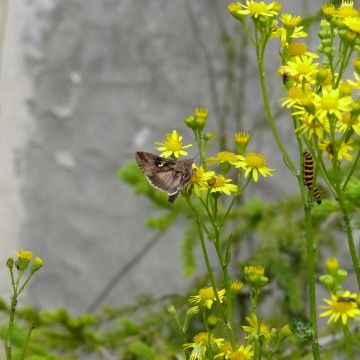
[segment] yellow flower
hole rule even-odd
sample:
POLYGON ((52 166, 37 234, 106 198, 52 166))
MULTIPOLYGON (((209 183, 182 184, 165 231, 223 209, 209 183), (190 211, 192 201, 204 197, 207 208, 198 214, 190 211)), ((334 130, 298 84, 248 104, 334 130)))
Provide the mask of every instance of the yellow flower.
POLYGON ((250 140, 250 134, 246 132, 238 132, 234 134, 234 140, 235 144, 240 145, 247 145, 250 140))
POLYGON ((304 91, 302 88, 298 87, 293 87, 288 90, 287 97, 283 99, 282 106, 285 107, 290 108, 295 106, 296 105, 301 105, 306 106, 311 104, 312 102, 312 93, 308 91, 304 91))
POLYGON ((340 6, 337 10, 337 11, 336 15, 340 18, 344 19, 350 17, 356 17, 358 14, 357 10, 353 8, 353 1, 349 1, 343 0, 340 6))
POLYGON ((26 250, 19 250, 21 251, 17 251, 16 254, 19 260, 25 260, 30 261, 32 259, 33 255, 34 254, 30 251, 26 250))
POLYGON ((219 163, 227 162, 233 165, 238 161, 237 155, 234 153, 227 151, 221 151, 223 152, 219 152, 216 157, 210 157, 208 158, 209 164, 219 163))
POLYGON ((245 176, 246 178, 250 173, 256 183, 259 177, 258 173, 260 173, 263 177, 272 176, 274 170, 266 167, 266 161, 263 155, 258 153, 249 153, 245 156, 238 155, 239 162, 234 166, 245 169, 245 176))
POLYGON ((228 5, 228 9, 232 16, 236 18, 237 19, 241 19, 242 17, 242 15, 238 12, 241 10, 241 6, 240 2, 234 2, 236 3, 231 3, 228 5))
POLYGON ((227 359, 232 360, 249 360, 253 359, 254 353, 254 352, 252 349, 252 345, 246 345, 248 346, 240 345, 236 351, 231 351, 227 358, 227 359))
POLYGON ((333 322, 336 323, 340 317, 343 325, 347 324, 349 318, 354 318, 360 316, 360 310, 357 305, 356 300, 357 294, 353 293, 350 293, 350 291, 345 291, 338 296, 334 295, 331 296, 331 300, 323 299, 328 305, 322 305, 318 307, 327 310, 320 314, 320 317, 330 316, 327 323, 333 322))
POLYGON ((316 107, 316 116, 321 120, 328 117, 329 115, 333 115, 340 119, 341 119, 342 112, 351 110, 351 105, 353 102, 351 96, 340 97, 339 89, 333 89, 330 87, 322 87, 322 96, 317 95, 319 94, 314 94, 314 103, 316 107))
POLYGON ((321 121, 313 115, 306 112, 301 113, 297 111, 296 115, 299 115, 299 119, 303 122, 303 125, 299 126, 295 131, 297 133, 303 134, 308 133, 308 139, 311 139, 314 134, 316 134, 318 138, 322 139, 324 137, 324 133, 326 133, 330 132, 330 126, 329 122, 327 118, 325 118, 321 121))
POLYGON ((337 126, 337 130, 340 132, 345 132, 352 128, 354 132, 360 135, 360 117, 358 116, 357 116, 353 119, 351 118, 351 114, 348 112, 343 112, 340 121, 338 121, 337 126))
POLYGON ((295 43, 290 44, 287 50, 288 50, 289 57, 294 58, 292 57, 301 56, 307 56, 311 58, 319 58, 319 56, 315 53, 308 51, 307 46, 305 43, 297 42, 293 42, 295 43))
POLYGON ((252 17, 257 18, 260 16, 271 17, 277 15, 277 11, 274 10, 275 4, 275 3, 266 4, 266 3, 261 1, 259 2, 250 0, 246 0, 246 5, 244 5, 240 3, 240 6, 244 9, 236 11, 239 14, 245 15, 249 15, 252 17))
POLYGON ((190 360, 206 360, 206 352, 208 347, 215 347, 220 348, 225 339, 221 338, 215 338, 214 335, 210 334, 207 332, 200 332, 194 336, 192 343, 187 343, 183 345, 184 349, 192 349, 190 356, 190 360))
POLYGON ((244 284, 241 281, 237 280, 231 280, 230 283, 230 291, 235 294, 240 292, 243 287, 244 284))
MULTIPOLYGON (((352 156, 348 152, 353 151, 353 147, 352 145, 353 141, 354 140, 350 139, 346 142, 347 141, 342 141, 341 143, 337 142, 336 145, 338 149, 337 157, 338 161, 342 161, 344 158, 349 161, 352 161, 352 156)), ((333 157, 334 151, 332 143, 329 141, 325 140, 320 144, 318 145, 320 149, 325 150, 328 154, 330 159, 334 158, 333 157)))
POLYGON ((267 344, 269 343, 271 339, 271 335, 270 330, 267 325, 263 323, 259 324, 258 320, 255 314, 253 314, 249 317, 246 317, 246 320, 250 326, 242 326, 243 330, 249 334, 244 338, 248 340, 248 341, 252 341, 261 337, 264 343, 267 344))
POLYGON ((184 146, 182 144, 182 136, 175 130, 173 130, 173 132, 169 134, 166 134, 166 140, 167 141, 163 142, 158 141, 153 143, 160 146, 156 149, 163 152, 159 155, 163 157, 168 157, 173 156, 178 159, 181 155, 185 156, 189 154, 188 153, 182 149, 188 148, 192 146, 191 144, 184 146))
POLYGON ((32 252, 27 250, 19 250, 21 251, 17 251, 16 254, 18 258, 17 264, 17 268, 21 271, 23 271, 26 269, 30 262, 33 256, 32 252))
POLYGON ((193 188, 196 195, 196 196, 200 197, 201 195, 201 191, 207 189, 208 187, 208 181, 215 175, 215 171, 205 171, 202 166, 198 167, 194 164, 193 163, 193 167, 195 170, 190 180, 189 184, 187 188, 188 190, 192 187, 193 188))
POLYGON ((217 174, 216 174, 208 181, 208 185, 211 193, 220 192, 222 192, 227 195, 231 195, 231 192, 235 192, 234 193, 238 192, 238 186, 234 184, 229 183, 233 181, 230 179, 225 179, 225 177, 221 175, 217 174))
POLYGON ((347 17, 344 19, 344 23, 349 29, 357 34, 359 34, 360 32, 360 18, 358 17, 347 17))
POLYGON ((232 351, 232 347, 230 342, 226 341, 224 341, 224 342, 220 347, 220 353, 215 356, 214 359, 221 358, 229 359, 229 355, 232 351))
POLYGON ((255 283, 263 278, 265 273, 265 269, 263 266, 259 265, 249 265, 244 267, 244 273, 246 281, 250 283, 255 283))
POLYGON ((322 10, 323 14, 326 19, 329 19, 336 14, 336 10, 334 4, 330 3, 329 3, 322 5, 322 10))
MULTIPOLYGON (((188 301, 192 304, 208 307, 206 308, 211 309, 213 302, 217 301, 217 298, 212 287, 208 287, 200 289, 198 295, 194 295, 190 297, 188 301)), ((221 290, 216 290, 217 292, 218 297, 221 303, 223 302, 223 298, 225 294, 225 290, 223 289, 221 290)))
POLYGON ((194 113, 194 117, 196 128, 201 130, 205 127, 208 114, 208 109, 204 107, 196 107, 194 113))
POLYGON ((271 34, 270 38, 280 38, 281 43, 282 47, 288 47, 289 45, 289 39, 302 38, 307 37, 307 33, 303 31, 303 26, 299 26, 301 27, 296 27, 292 30, 287 29, 284 27, 279 27, 275 28, 273 32, 271 34))
POLYGON ((299 25, 302 20, 301 16, 294 16, 294 18, 291 14, 287 13, 283 13, 280 18, 280 21, 283 23, 283 27, 286 29, 294 29, 299 25))
POLYGON ((288 61, 286 67, 291 76, 296 77, 298 83, 302 83, 304 81, 308 82, 312 82, 313 78, 317 71, 318 63, 313 63, 313 59, 311 57, 303 56, 301 57, 297 57, 292 61, 288 61))
POLYGON ((280 329, 279 333, 282 338, 285 338, 291 336, 293 332, 292 331, 290 326, 288 325, 290 324, 286 324, 280 329))

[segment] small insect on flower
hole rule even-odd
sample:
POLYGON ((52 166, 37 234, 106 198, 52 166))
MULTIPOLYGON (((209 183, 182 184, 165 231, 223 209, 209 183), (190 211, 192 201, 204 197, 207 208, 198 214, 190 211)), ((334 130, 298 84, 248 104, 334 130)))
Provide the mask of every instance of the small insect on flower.
POLYGON ((313 160, 312 155, 308 152, 304 152, 304 169, 303 173, 304 183, 306 187, 310 190, 313 188, 313 196, 316 203, 320 205, 321 203, 321 198, 320 193, 316 186, 313 187, 313 160))
POLYGON ((357 305, 356 301, 351 300, 356 299, 357 295, 354 293, 350 293, 350 291, 346 291, 339 296, 331 295, 331 300, 323 299, 328 305, 321 305, 320 308, 325 309, 325 312, 321 313, 320 317, 330 316, 327 323, 333 322, 337 322, 341 317, 342 324, 347 324, 349 318, 354 318, 360 316, 360 310, 357 305))

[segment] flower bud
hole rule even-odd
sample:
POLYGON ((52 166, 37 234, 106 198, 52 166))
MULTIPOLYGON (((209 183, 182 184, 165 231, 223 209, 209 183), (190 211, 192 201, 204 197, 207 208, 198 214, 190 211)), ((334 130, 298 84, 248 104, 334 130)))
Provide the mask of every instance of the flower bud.
POLYGON ((167 307, 167 311, 170 315, 175 316, 177 315, 176 309, 175 309, 174 305, 170 304, 172 305, 170 305, 167 307))
POLYGON ((247 145, 249 142, 251 137, 249 133, 245 132, 239 132, 234 134, 234 140, 237 152, 240 154, 242 154, 245 152, 247 145))
POLYGON ((204 126, 205 127, 208 114, 208 109, 203 107, 199 107, 195 108, 194 116, 195 120, 195 127, 199 130, 203 130, 204 126))
POLYGON ((326 4, 325 3, 322 7, 322 11, 324 16, 327 20, 329 20, 336 14, 336 10, 334 4, 330 3, 326 4))
POLYGON ((351 45, 354 44, 357 38, 357 34, 353 31, 349 30, 348 29, 344 38, 344 40, 347 44, 351 45))
POLYGON ((325 275, 321 275, 319 278, 320 283, 326 287, 327 289, 331 289, 335 282, 335 280, 333 276, 327 274, 325 275))
POLYGON ((6 262, 6 266, 11 270, 13 268, 14 264, 14 259, 11 257, 9 257, 6 262))
POLYGON ((330 38, 326 38, 321 41, 323 42, 321 42, 324 47, 331 47, 333 43, 332 39, 330 38))
POLYGON ((324 47, 322 51, 322 53, 323 53, 328 56, 331 57, 333 57, 335 52, 335 51, 334 47, 330 47, 331 46, 327 47, 324 47))
POLYGON ((209 141, 213 136, 213 134, 209 132, 205 132, 203 136, 204 141, 209 141))
POLYGON ((338 269, 339 269, 339 264, 337 258, 328 258, 325 263, 326 269, 330 274, 338 269))
POLYGON ((31 268, 31 271, 34 272, 38 271, 43 265, 44 264, 43 260, 39 257, 36 257, 33 261, 31 268))
POLYGON ((342 269, 338 269, 336 272, 336 278, 339 282, 343 282, 348 276, 348 272, 346 270, 342 269))
POLYGON ((235 2, 237 3, 232 3, 228 5, 228 9, 233 17, 238 20, 242 20, 243 19, 243 15, 238 13, 238 10, 241 10, 241 7, 239 2, 235 2))
POLYGON ((211 330, 215 328, 218 322, 218 318, 214 315, 210 315, 207 319, 207 323, 210 330, 211 328, 211 330))
POLYGON ((187 126, 191 129, 195 129, 196 127, 195 123, 195 119, 194 116, 187 116, 184 121, 187 126))

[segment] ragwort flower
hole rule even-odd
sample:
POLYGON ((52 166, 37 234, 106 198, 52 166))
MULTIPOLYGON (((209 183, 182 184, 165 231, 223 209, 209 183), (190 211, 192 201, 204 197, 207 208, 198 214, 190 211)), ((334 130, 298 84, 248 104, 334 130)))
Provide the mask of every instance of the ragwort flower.
MULTIPOLYGON (((215 301, 217 301, 217 298, 212 287, 208 287, 200 289, 198 295, 194 295, 190 297, 188 301, 192 304, 197 305, 204 306, 210 309, 215 301)), ((217 292, 218 297, 221 303, 223 302, 223 298, 225 294, 225 289, 221 289, 223 290, 216 290, 217 292)))
POLYGON ((249 15, 252 17, 256 19, 260 16, 261 16, 269 17, 276 16, 278 12, 277 8, 274 3, 266 4, 265 2, 261 1, 259 2, 250 0, 246 0, 246 5, 244 5, 240 3, 240 6, 244 9, 236 11, 239 14, 245 15, 249 15))
POLYGON ((322 87, 322 97, 314 93, 314 104, 316 107, 316 116, 321 120, 328 117, 330 115, 334 115, 340 120, 343 112, 350 111, 353 100, 351 96, 340 97, 339 89, 333 89, 329 87, 322 87))
POLYGON ((347 131, 351 128, 354 132, 360 135, 360 117, 358 116, 357 116, 353 119, 351 118, 351 114, 348 112, 343 112, 340 120, 337 124, 337 129, 339 132, 343 132, 343 133, 347 131))
POLYGON ((206 190, 208 187, 208 181, 215 175, 215 171, 205 171, 203 167, 201 166, 198 167, 194 164, 193 163, 194 172, 190 180, 189 184, 187 188, 188 190, 192 188, 193 188, 196 195, 196 196, 200 197, 201 196, 201 192, 202 190, 206 190))
POLYGON ((220 164, 224 162, 227 162, 233 165, 238 161, 237 155, 235 153, 227 151, 221 151, 223 152, 219 152, 216 157, 210 157, 208 158, 209 164, 212 164, 216 163, 220 164))
POLYGON ((291 76, 298 79, 298 83, 302 83, 303 81, 308 82, 313 82, 313 78, 317 71, 318 63, 313 63, 313 58, 304 56, 294 58, 294 61, 288 61, 286 66, 284 66, 291 76))
POLYGON ((213 347, 220 348, 225 339, 221 338, 215 338, 213 334, 209 334, 208 332, 200 332, 194 336, 193 341, 194 342, 183 344, 184 349, 192 349, 190 356, 190 360, 206 360, 206 352, 208 347, 213 347))
POLYGON ((274 170, 266 167, 266 160, 262 154, 258 153, 248 153, 245 157, 241 155, 238 155, 238 161, 235 166, 239 168, 243 168, 245 171, 245 176, 246 178, 250 173, 256 183, 259 177, 258 173, 265 177, 273 175, 274 170))
POLYGON ((254 353, 253 348, 252 350, 252 345, 240 345, 234 352, 232 349, 230 343, 225 349, 223 345, 221 348, 221 353, 220 353, 213 358, 217 358, 222 357, 225 359, 230 360, 249 360, 253 359, 254 353))
POLYGON ((253 314, 249 317, 246 317, 246 321, 248 322, 249 326, 242 326, 243 330, 249 334, 245 337, 248 341, 253 341, 259 338, 261 338, 262 342, 266 344, 270 342, 271 338, 271 334, 270 330, 267 325, 265 325, 262 321, 260 325, 255 314, 253 314))
MULTIPOLYGON (((336 143, 337 149, 337 157, 338 161, 343 161, 341 160, 345 159, 349 161, 352 161, 352 157, 350 153, 348 152, 353 151, 353 147, 352 145, 353 141, 351 138, 347 141, 338 142, 336 143)), ((327 140, 325 140, 317 146, 321 149, 328 153, 329 158, 332 159, 334 154, 334 150, 333 146, 331 142, 327 140)))
POLYGON ((182 136, 175 130, 173 130, 173 132, 169 134, 166 134, 166 140, 163 142, 158 141, 153 143, 157 145, 158 145, 157 150, 162 151, 164 151, 159 155, 166 158, 167 157, 173 156, 178 159, 181 155, 185 156, 189 154, 187 152, 183 150, 192 146, 192 144, 187 145, 183 146, 182 143, 182 136))
POLYGON ((223 176, 218 174, 216 174, 208 181, 208 185, 211 193, 221 192, 227 195, 231 195, 232 191, 234 193, 238 192, 238 186, 234 184, 230 184, 231 181, 232 183, 232 179, 227 179, 223 176))
POLYGON ((350 293, 350 291, 346 291, 338 296, 334 295, 331 296, 331 300, 327 299, 322 299, 329 305, 322 305, 318 307, 326 310, 318 316, 325 317, 330 316, 327 323, 333 322, 336 323, 341 317, 342 324, 346 325, 349 318, 354 318, 360 316, 360 310, 357 305, 356 300, 357 295, 354 293, 350 293))

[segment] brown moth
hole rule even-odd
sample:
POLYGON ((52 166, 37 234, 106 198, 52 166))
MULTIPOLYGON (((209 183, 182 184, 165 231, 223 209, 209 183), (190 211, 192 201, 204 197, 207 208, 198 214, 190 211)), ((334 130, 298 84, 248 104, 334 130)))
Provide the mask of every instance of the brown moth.
POLYGON ((188 185, 195 170, 192 167, 193 162, 191 159, 177 160, 162 157, 146 152, 135 152, 135 158, 139 167, 144 173, 151 185, 160 190, 167 192, 169 196, 168 200, 171 204, 176 200, 178 193, 188 185))

